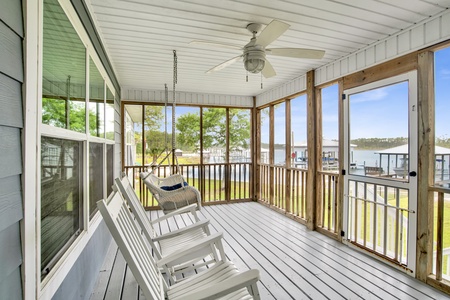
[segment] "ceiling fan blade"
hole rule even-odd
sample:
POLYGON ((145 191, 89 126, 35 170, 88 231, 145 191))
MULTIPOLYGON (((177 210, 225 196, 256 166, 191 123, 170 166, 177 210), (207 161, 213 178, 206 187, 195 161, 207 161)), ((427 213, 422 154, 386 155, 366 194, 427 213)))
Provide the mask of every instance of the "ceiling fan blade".
POLYGON ((268 78, 272 77, 276 75, 276 73, 273 67, 270 62, 266 59, 265 61, 265 65, 262 71, 261 70, 262 75, 266 78, 268 78))
POLYGON ((297 58, 316 59, 322 59, 326 51, 313 49, 295 48, 272 48, 270 49, 266 49, 266 54, 271 55, 297 58))
POLYGON ((238 55, 240 56, 235 57, 220 64, 214 67, 207 71, 206 72, 206 73, 210 73, 221 70, 239 60, 244 56, 242 55, 238 55))
POLYGON ((225 48, 233 49, 242 50, 242 46, 231 44, 219 42, 203 40, 194 40, 189 43, 189 44, 193 44, 206 45, 215 46, 225 48))
POLYGON ((266 47, 284 33, 290 26, 289 24, 277 20, 273 20, 272 22, 268 24, 262 32, 258 35, 257 40, 257 44, 266 47))

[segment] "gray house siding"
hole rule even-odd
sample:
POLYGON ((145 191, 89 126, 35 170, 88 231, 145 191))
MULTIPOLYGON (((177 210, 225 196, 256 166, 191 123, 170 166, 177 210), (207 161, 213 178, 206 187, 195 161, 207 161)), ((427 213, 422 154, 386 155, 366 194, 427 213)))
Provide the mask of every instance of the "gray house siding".
POLYGON ((72 268, 52 298, 54 300, 85 299, 89 299, 97 279, 99 272, 112 239, 110 234, 103 220, 96 231, 72 268))
POLYGON ((22 172, 21 133, 23 126, 22 94, 23 72, 23 56, 22 47, 23 35, 22 4, 20 0, 2 0, 0 6, 0 131, 0 188, 0 299, 22 299, 21 269, 22 259, 20 228, 20 221, 23 217, 21 177, 22 172))

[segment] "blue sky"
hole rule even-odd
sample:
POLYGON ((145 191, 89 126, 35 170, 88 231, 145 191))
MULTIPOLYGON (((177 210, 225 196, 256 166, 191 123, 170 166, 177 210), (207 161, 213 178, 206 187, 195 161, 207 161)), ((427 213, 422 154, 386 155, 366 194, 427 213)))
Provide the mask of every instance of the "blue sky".
POLYGON ((450 123, 449 125, 450 108, 450 48, 445 48, 445 49, 435 52, 435 104, 436 108, 435 117, 436 123, 435 127, 436 133, 435 132, 436 137, 445 138, 450 138, 450 123))
POLYGON ((408 82, 402 82, 396 84, 368 91, 358 94, 354 94, 350 96, 350 127, 351 139, 364 138, 385 138, 408 137, 408 82))

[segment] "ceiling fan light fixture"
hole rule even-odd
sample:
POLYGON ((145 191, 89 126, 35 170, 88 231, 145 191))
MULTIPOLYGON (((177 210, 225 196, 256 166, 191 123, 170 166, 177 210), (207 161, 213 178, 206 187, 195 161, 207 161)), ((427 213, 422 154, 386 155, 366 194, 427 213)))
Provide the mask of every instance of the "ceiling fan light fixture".
POLYGON ((261 72, 264 68, 265 64, 265 60, 263 59, 248 59, 244 61, 244 66, 247 71, 251 73, 257 73, 261 72))
POLYGON ((247 71, 254 74, 259 73, 264 69, 265 65, 265 54, 263 50, 247 50, 244 56, 244 66, 247 71))

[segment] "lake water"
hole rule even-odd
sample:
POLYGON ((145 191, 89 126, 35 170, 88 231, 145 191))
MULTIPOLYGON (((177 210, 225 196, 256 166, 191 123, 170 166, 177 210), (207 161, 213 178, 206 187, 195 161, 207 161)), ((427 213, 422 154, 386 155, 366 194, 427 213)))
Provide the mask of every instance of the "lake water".
MULTIPOLYGON (((352 154, 353 157, 350 158, 350 160, 358 165, 363 165, 374 166, 379 165, 379 154, 375 154, 376 150, 354 150, 352 154)), ((285 162, 285 150, 283 149, 275 149, 274 158, 275 165, 276 164, 280 164, 285 162)))
MULTIPOLYGON (((357 169, 364 169, 364 166, 380 167, 380 155, 376 152, 379 150, 353 150, 350 157, 350 162, 354 163, 357 169)), ((275 164, 284 164, 285 160, 285 149, 276 149, 274 159, 275 164)), ((400 166, 401 161, 395 162, 395 157, 391 156, 389 164, 390 173, 394 173, 393 169, 396 165, 400 166)), ((387 156, 383 155, 381 163, 381 167, 385 170, 387 170, 388 163, 387 160, 387 156)), ((354 171, 353 173, 358 171, 354 171)))

